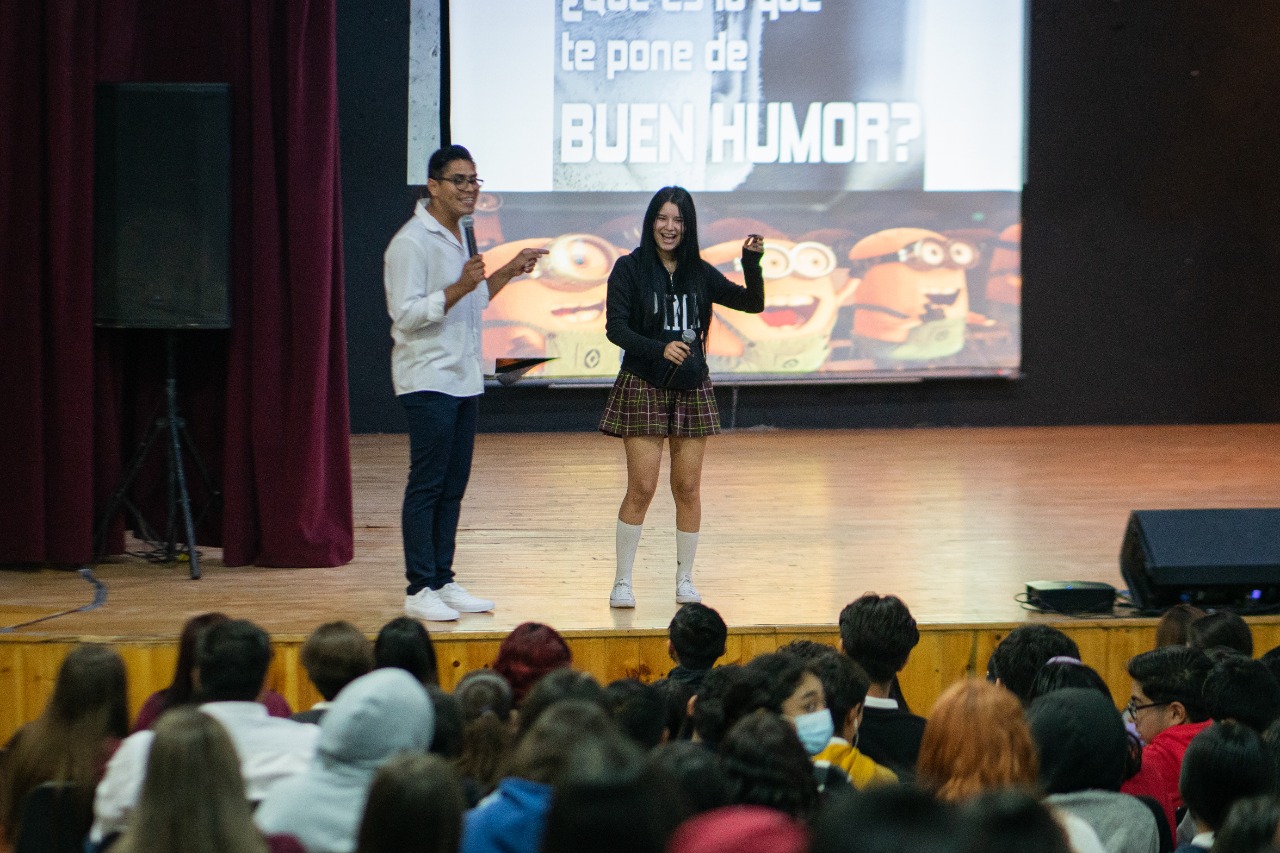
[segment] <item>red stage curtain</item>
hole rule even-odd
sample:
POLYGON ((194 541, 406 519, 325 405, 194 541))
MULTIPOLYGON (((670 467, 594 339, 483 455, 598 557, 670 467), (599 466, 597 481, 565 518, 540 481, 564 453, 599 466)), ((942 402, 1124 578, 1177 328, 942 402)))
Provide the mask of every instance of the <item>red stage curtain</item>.
POLYGON ((221 81, 233 84, 232 330, 181 334, 181 406, 226 503, 221 517, 202 527, 210 544, 222 544, 227 565, 332 566, 351 560, 353 542, 342 274, 334 0, 48 0, 39 3, 0 2, 0 307, 0 377, 9 415, 0 433, 0 563, 79 563, 91 557, 94 513, 118 481, 139 431, 146 428, 163 374, 162 359, 152 333, 94 330, 92 265, 93 93, 97 81, 221 81))

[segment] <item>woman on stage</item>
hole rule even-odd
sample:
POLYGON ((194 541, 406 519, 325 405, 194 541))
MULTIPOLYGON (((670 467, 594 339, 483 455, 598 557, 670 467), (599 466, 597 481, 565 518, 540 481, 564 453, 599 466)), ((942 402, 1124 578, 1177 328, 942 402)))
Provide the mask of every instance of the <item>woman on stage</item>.
POLYGON ((738 286, 700 257, 695 210, 691 195, 682 187, 665 187, 653 195, 643 221, 640 247, 617 261, 608 280, 606 334, 625 353, 602 417, 600 431, 623 439, 629 480, 617 521, 615 582, 610 597, 610 607, 633 608, 632 569, 648 507, 656 490, 665 438, 670 441, 671 487, 676 506, 676 601, 681 604, 701 601, 691 577, 701 520, 700 482, 706 437, 720 432, 719 416, 704 356, 713 303, 751 313, 764 311, 764 287, 760 264, 764 240, 758 235, 749 235, 743 245, 742 266, 747 286, 738 286))

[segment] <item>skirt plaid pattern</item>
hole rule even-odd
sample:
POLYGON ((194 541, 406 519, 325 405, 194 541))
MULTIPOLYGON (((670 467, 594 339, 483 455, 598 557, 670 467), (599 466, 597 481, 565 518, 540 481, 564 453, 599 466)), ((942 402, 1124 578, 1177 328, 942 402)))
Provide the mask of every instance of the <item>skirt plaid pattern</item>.
POLYGON ((617 437, 644 436, 706 437, 721 432, 718 408, 710 381, 706 381, 696 388, 682 391, 659 388, 627 371, 620 371, 610 393, 599 426, 600 432, 617 437))

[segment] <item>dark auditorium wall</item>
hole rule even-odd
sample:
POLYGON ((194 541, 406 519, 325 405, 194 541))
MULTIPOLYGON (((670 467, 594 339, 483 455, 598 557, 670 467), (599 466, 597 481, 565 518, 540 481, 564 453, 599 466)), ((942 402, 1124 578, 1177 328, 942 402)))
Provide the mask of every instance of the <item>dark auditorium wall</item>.
MULTIPOLYGON (((741 387, 735 411, 728 387, 718 392, 726 424, 799 428, 1264 422, 1280 419, 1280 139, 1280 64, 1275 61, 1274 33, 1280 32, 1280 3, 1263 0, 1031 0, 1027 187, 1024 196, 1023 378, 1016 380, 964 380, 892 385, 741 387)), ((382 251, 411 210, 414 193, 404 186, 407 95, 408 0, 340 0, 338 47, 352 428, 356 432, 400 432, 405 426, 390 386, 388 322, 382 296, 382 251)), ((489 390, 482 406, 482 429, 489 431, 593 430, 606 392, 516 387, 489 390)))

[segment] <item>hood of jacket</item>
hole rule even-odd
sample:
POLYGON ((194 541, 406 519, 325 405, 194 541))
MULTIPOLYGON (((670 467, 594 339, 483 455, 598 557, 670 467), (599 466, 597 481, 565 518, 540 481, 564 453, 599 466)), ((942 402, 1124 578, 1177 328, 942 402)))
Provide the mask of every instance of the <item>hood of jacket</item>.
POLYGON ((387 759, 404 750, 427 750, 434 736, 434 711, 429 695, 420 682, 403 669, 387 668, 373 671, 351 682, 338 694, 320 722, 320 735, 317 747, 318 758, 332 764, 352 765, 374 769, 387 759))

